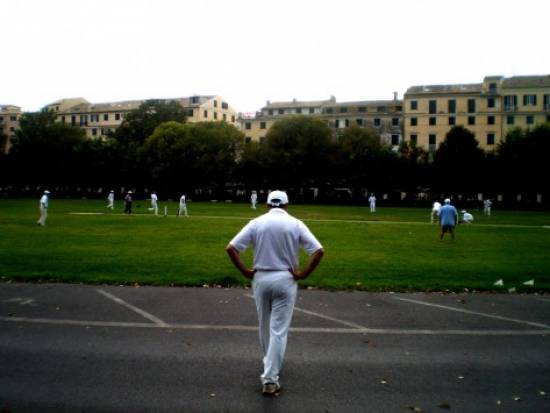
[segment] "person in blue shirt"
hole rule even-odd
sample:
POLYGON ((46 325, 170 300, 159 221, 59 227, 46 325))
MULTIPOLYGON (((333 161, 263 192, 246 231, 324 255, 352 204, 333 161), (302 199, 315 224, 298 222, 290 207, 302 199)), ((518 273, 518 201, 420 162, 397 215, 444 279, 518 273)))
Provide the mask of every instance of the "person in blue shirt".
POLYGON ((455 207, 451 205, 451 202, 449 198, 444 200, 444 204, 441 208, 439 212, 439 220, 441 228, 440 239, 443 240, 444 234, 449 231, 453 240, 455 240, 454 229, 458 222, 458 213, 455 207))

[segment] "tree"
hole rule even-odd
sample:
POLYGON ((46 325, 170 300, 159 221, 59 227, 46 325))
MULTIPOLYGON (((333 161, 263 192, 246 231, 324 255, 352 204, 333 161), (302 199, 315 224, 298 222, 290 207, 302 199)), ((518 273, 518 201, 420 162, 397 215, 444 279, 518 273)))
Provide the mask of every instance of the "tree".
POLYGON ((149 175, 145 170, 139 155, 141 148, 148 137, 151 136, 155 129, 163 123, 172 121, 184 123, 186 119, 185 109, 176 101, 152 100, 147 100, 136 109, 128 113, 119 128, 117 128, 112 137, 116 143, 116 148, 118 152, 118 165, 119 173, 127 185, 135 184, 143 185, 152 184, 149 175))
POLYGON ((81 171, 80 151, 86 140, 84 131, 79 128, 66 125, 55 121, 55 114, 44 111, 23 114, 20 120, 20 128, 16 130, 12 148, 9 155, 11 168, 15 173, 14 183, 44 185, 63 185, 78 184, 81 171))
POLYGON ((436 187, 441 191, 447 193, 474 194, 481 190, 480 180, 479 179, 481 168, 485 155, 483 150, 479 148, 479 143, 472 132, 462 126, 454 126, 447 134, 445 139, 440 145, 435 154, 433 168, 435 175, 433 179, 436 187))
POLYGON ((294 116, 275 122, 266 135, 265 143, 262 147, 266 164, 268 182, 275 187, 287 189, 292 188, 323 187, 327 185, 331 179, 335 145, 331 132, 326 123, 317 118, 306 116, 294 116))
POLYGON ((158 126, 153 133, 145 142, 140 154, 144 162, 145 167, 149 170, 156 188, 162 188, 166 191, 177 189, 188 191, 200 187, 209 187, 218 190, 231 180, 235 165, 235 161, 238 150, 244 138, 243 134, 233 126, 224 122, 205 122, 189 124, 184 124, 177 122, 167 122, 158 126))

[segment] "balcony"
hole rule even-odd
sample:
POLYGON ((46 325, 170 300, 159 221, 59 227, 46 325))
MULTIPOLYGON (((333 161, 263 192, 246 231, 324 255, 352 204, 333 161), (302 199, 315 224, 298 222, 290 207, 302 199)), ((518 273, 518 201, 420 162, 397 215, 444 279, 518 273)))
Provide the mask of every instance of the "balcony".
POLYGON ((518 106, 516 105, 505 105, 504 108, 505 111, 508 112, 514 112, 518 110, 518 106))

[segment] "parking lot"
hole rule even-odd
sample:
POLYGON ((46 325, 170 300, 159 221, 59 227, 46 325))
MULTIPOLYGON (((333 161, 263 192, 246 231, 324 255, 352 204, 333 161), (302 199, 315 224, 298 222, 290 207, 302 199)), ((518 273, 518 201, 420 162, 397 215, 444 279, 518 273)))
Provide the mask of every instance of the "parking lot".
POLYGON ((337 292, 300 290, 294 315, 281 382, 283 389, 279 397, 268 398, 261 396, 259 378, 261 363, 255 308, 250 289, 95 286, 86 285, 2 283, 0 289, 0 411, 264 411, 379 412, 434 411, 502 412, 507 411, 545 412, 550 410, 550 297, 544 295, 486 294, 453 294, 337 292))

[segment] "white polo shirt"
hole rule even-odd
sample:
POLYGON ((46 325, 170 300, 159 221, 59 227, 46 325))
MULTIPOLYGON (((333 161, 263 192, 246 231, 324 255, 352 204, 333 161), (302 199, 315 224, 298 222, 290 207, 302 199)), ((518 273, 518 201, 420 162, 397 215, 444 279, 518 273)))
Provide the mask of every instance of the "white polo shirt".
POLYGON ((48 208, 48 197, 45 193, 41 198, 39 202, 40 205, 46 208, 48 208))
POLYGON ((251 221, 230 241, 230 245, 241 252, 252 246, 254 250, 254 259, 253 268, 260 271, 265 270, 269 271, 295 269, 299 269, 299 248, 302 247, 309 256, 323 247, 304 223, 288 214, 284 209, 272 208, 269 212, 251 221))

